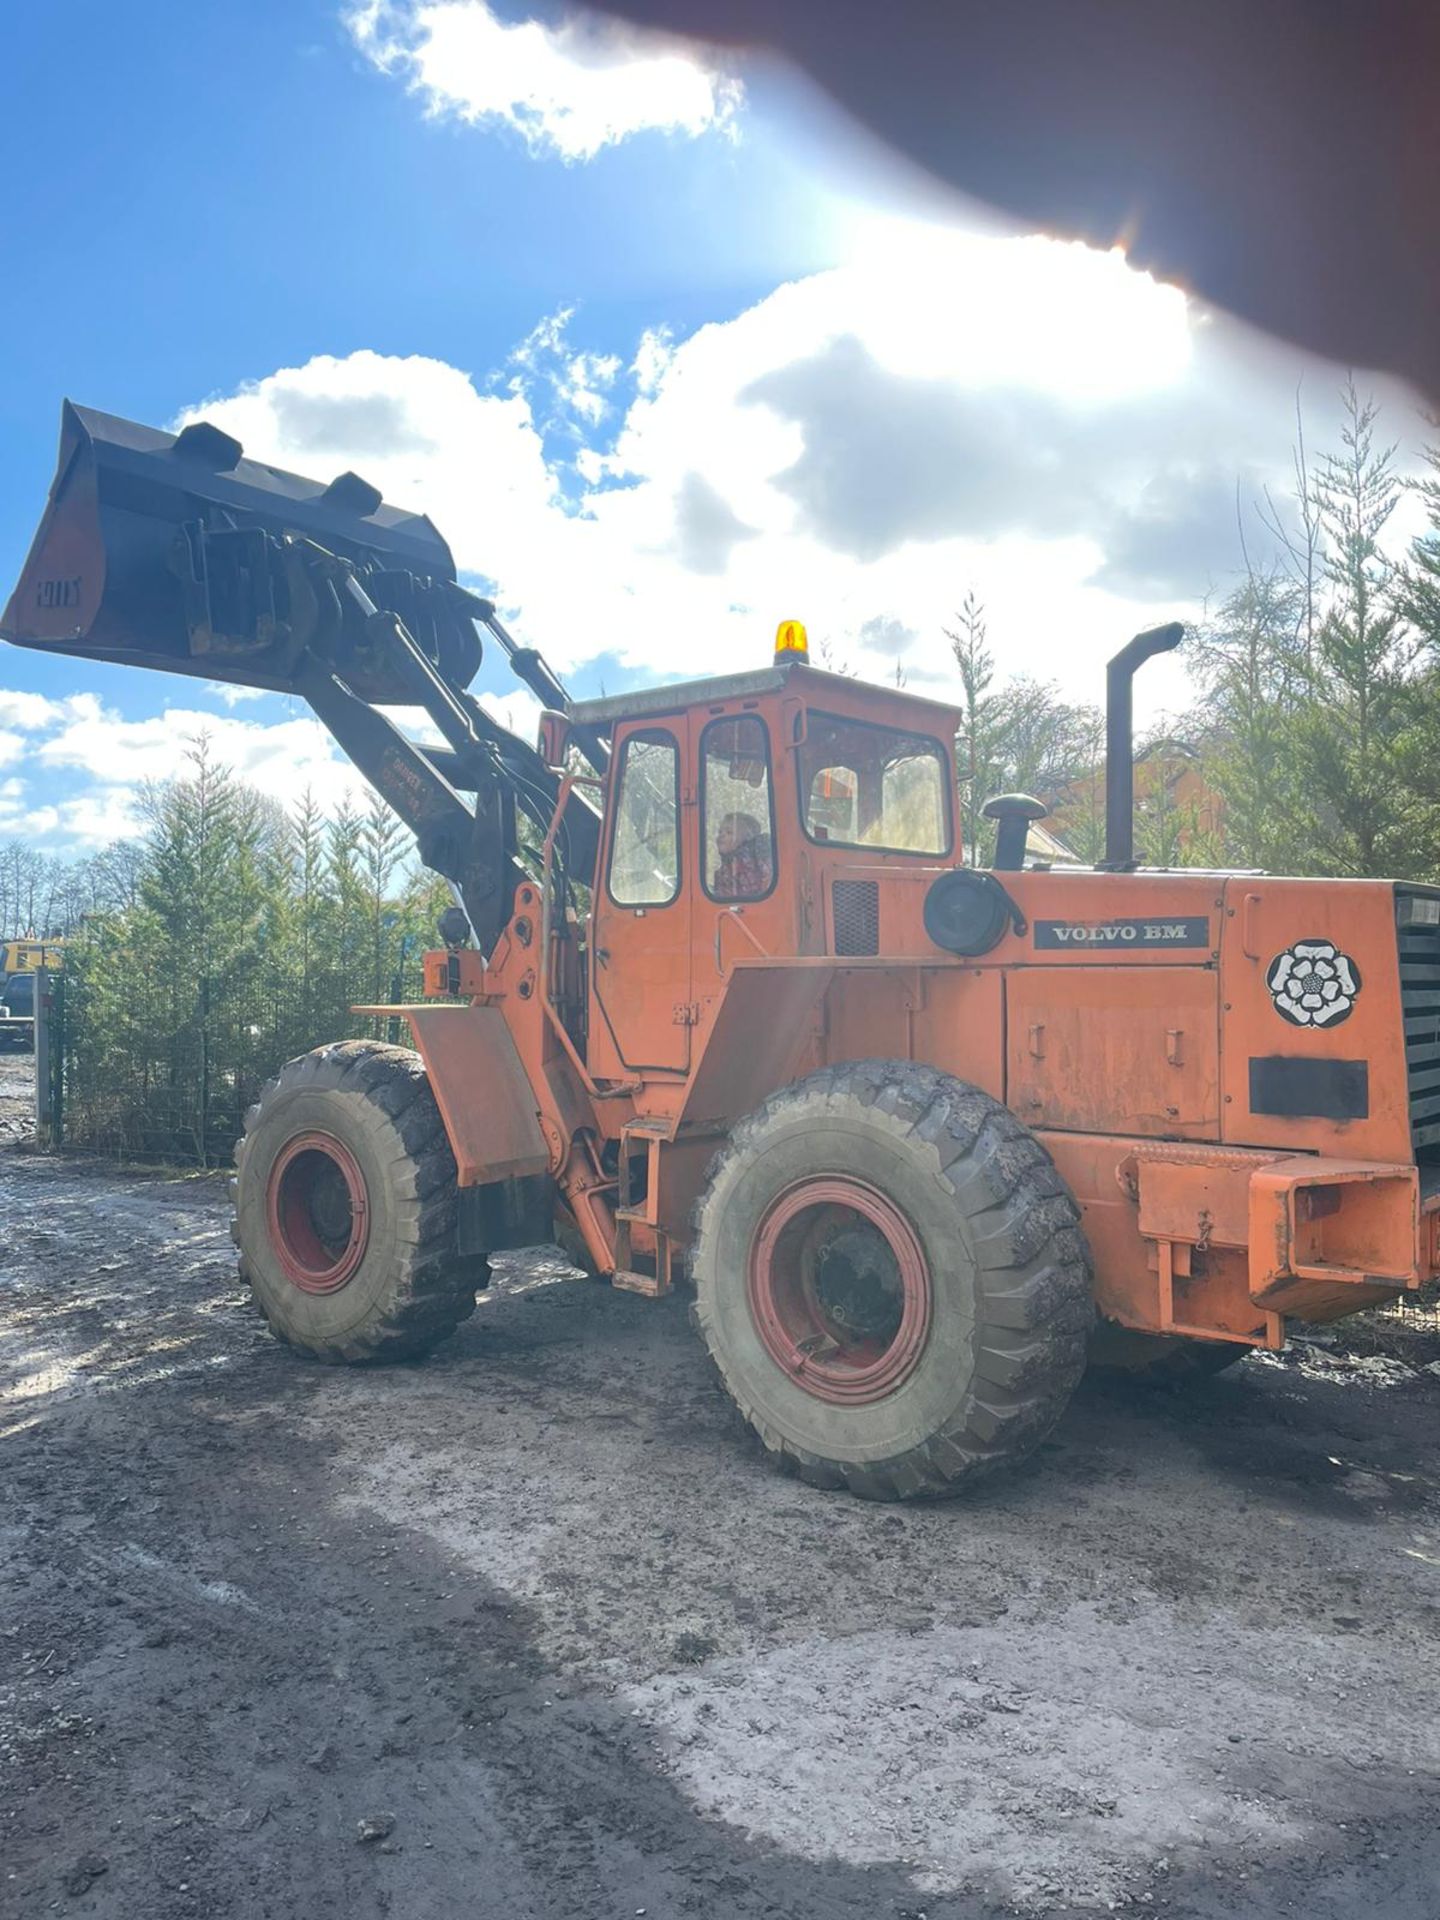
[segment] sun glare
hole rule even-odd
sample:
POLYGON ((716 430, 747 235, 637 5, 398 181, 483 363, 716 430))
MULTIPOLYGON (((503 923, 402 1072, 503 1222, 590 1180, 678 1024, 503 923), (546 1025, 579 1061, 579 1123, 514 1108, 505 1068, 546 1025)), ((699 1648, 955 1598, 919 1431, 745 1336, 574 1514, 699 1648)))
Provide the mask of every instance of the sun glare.
POLYGON ((867 331, 873 352, 896 371, 978 385, 1019 385, 1051 392, 1081 405, 1171 385, 1183 376, 1191 359, 1193 315, 1184 292, 1130 266, 1120 249, 1103 251, 1043 236, 1014 237, 974 232, 869 212, 855 221, 850 257, 841 271, 863 282, 862 299, 873 325, 867 331))

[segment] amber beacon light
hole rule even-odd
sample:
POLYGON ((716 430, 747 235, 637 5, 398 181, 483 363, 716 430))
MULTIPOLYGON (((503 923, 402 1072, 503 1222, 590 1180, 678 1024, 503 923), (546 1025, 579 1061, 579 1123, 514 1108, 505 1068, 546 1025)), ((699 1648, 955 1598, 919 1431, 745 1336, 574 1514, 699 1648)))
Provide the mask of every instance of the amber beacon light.
POLYGON ((788 662, 808 662, 808 637, 804 624, 796 620, 784 620, 778 625, 775 644, 775 659, 777 663, 788 662))

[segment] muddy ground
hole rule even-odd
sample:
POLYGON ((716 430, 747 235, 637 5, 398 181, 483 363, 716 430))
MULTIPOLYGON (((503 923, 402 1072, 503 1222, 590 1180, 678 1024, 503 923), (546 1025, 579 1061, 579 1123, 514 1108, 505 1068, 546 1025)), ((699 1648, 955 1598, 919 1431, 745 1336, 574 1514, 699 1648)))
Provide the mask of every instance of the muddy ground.
POLYGON ((0 1913, 162 1920, 221 1915, 292 1920, 627 1920, 627 1916, 905 1920, 1148 1912, 1207 1920, 1303 1912, 1309 1920, 1433 1920, 1440 1909, 1440 1369, 1440 1342, 1418 1331, 1378 1361, 1311 1346, 1180 1393, 1084 1388, 1052 1444, 1003 1485, 943 1507, 892 1509, 815 1493, 775 1476, 734 1426, 688 1328, 685 1300, 646 1304, 537 1259, 512 1265, 462 1333, 427 1364, 386 1374, 329 1370, 292 1359, 261 1332, 233 1281, 222 1179, 142 1175, 23 1150, 24 1067, 0 1064, 0 1913))

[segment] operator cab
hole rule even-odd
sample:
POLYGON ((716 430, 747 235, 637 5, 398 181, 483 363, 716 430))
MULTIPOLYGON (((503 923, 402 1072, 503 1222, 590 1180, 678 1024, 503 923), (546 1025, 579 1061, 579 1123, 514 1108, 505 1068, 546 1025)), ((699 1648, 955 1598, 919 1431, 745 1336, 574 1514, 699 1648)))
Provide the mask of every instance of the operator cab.
POLYGON ((588 1054, 596 1078, 689 1070, 692 1031, 703 1024, 735 964, 765 956, 870 956, 931 950, 919 922, 924 883, 957 861, 954 743, 958 715, 947 705, 811 667, 798 650, 787 649, 766 669, 575 703, 569 723, 611 740, 612 751, 590 929, 588 1054), (893 912, 892 879, 910 911, 893 912))

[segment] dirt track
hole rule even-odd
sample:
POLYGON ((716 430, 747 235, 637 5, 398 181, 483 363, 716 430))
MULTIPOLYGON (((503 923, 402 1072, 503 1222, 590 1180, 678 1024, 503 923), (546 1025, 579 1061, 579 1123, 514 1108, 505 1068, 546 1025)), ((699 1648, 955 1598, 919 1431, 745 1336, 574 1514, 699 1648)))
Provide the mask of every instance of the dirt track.
POLYGON ((656 1306, 519 1262, 456 1340, 426 1365, 386 1375, 328 1370, 294 1361, 262 1334, 233 1285, 222 1180, 156 1179, 0 1150, 0 1600, 0 1911, 176 1920, 181 1916, 554 1920, 693 1915, 864 1920, 1108 1911, 1436 1920, 1440 1813, 1440 1380, 1414 1345, 1405 1364, 1353 1365, 1314 1350, 1178 1395, 1085 1391, 1033 1465, 979 1499, 925 1509, 880 1509, 776 1479, 733 1427, 675 1300, 656 1306))

